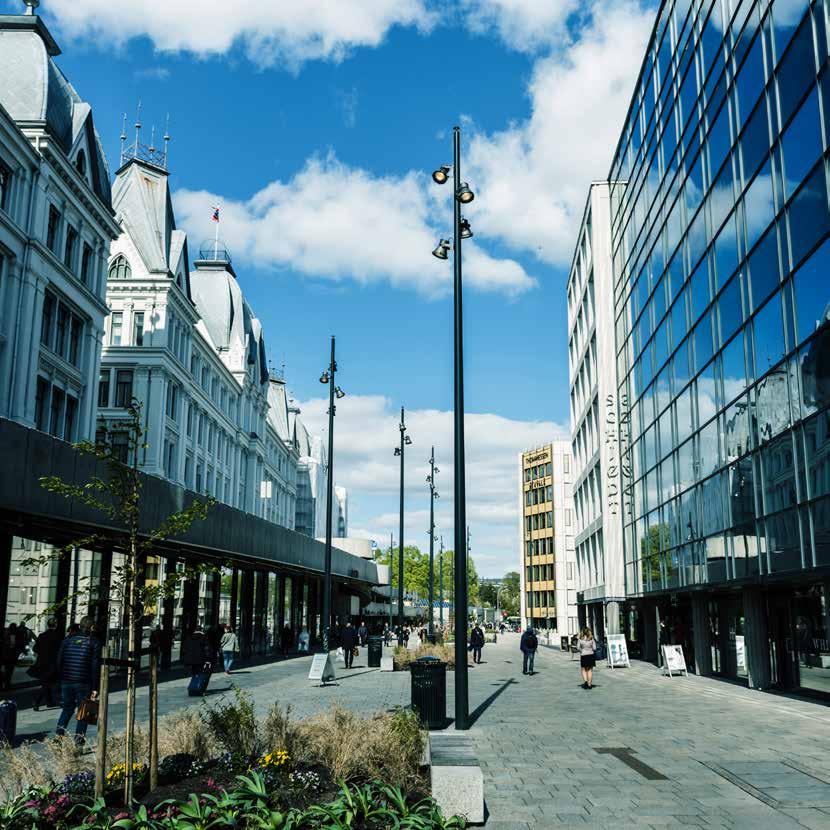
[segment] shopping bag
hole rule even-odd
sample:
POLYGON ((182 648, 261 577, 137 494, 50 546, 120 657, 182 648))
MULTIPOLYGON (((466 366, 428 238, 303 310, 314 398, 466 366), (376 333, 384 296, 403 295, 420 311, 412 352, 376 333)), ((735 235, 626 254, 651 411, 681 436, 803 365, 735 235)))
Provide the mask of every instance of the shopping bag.
POLYGON ((97 700, 89 697, 81 702, 76 715, 76 719, 81 722, 91 725, 97 724, 99 709, 99 704, 97 700))

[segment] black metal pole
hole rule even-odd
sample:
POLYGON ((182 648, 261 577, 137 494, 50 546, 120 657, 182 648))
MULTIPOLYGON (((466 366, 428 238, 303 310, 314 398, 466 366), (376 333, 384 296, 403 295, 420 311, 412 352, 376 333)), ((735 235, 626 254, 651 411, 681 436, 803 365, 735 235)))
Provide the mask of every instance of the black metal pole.
POLYGON ((431 450, 430 467, 430 513, 429 536, 429 562, 428 585, 428 604, 429 608, 428 631, 431 638, 434 634, 434 528, 435 474, 435 468, 434 445, 431 450))
POLYGON ((333 454, 334 450, 333 435, 335 408, 335 376, 336 372, 335 349, 335 337, 331 336, 331 354, 329 370, 329 400, 328 423, 328 464, 327 497, 326 531, 322 620, 323 636, 323 652, 329 652, 329 635, 330 629, 332 600, 331 596, 332 586, 331 564, 332 560, 332 515, 333 493, 333 454))
POLYGON ((454 433, 454 519, 455 595, 454 599, 455 615, 455 726, 457 730, 469 729, 468 673, 467 665, 467 625, 468 607, 467 592, 465 467, 463 367, 462 265, 461 214, 461 204, 458 197, 461 181, 460 163, 461 159, 460 129, 457 125, 453 130, 454 159, 453 163, 454 185, 453 199, 454 213, 454 433))
POLYGON ((398 624, 399 628, 398 645, 403 646, 404 611, 403 609, 404 585, 404 470, 405 448, 405 436, 404 407, 401 407, 400 436, 400 494, 399 517, 399 547, 398 602, 398 624))
POLYGON ((389 616, 389 623, 390 637, 393 629, 393 599, 392 595, 393 583, 392 575, 393 571, 393 534, 390 532, 390 554, 389 558, 390 576, 389 616))
POLYGON ((441 536, 440 541, 439 564, 439 623, 442 630, 442 637, 443 635, 444 614, 443 605, 443 537, 441 536))

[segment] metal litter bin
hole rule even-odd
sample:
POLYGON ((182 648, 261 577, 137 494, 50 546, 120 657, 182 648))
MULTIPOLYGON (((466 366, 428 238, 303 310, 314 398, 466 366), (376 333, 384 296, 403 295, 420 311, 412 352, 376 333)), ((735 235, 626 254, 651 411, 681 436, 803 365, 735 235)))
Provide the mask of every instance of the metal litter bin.
POLYGON ((417 712, 420 722, 428 728, 443 728, 446 723, 446 664, 436 657, 428 656, 417 659, 410 664, 411 682, 411 705, 413 710, 417 712))
POLYGON ((380 667, 383 647, 383 636, 373 635, 368 637, 368 645, 367 649, 368 655, 368 667, 380 667))

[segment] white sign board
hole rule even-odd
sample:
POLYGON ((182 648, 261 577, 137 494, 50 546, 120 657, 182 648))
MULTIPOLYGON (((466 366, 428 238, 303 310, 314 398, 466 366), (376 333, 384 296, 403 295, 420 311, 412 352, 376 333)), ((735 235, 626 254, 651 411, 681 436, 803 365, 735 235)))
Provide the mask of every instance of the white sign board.
POLYGON ((735 639, 736 659, 737 667, 744 669, 746 668, 745 646, 745 637, 742 635, 736 635, 735 639))
POLYGON ((329 653, 323 653, 314 655, 308 678, 310 680, 320 681, 323 685, 336 679, 336 674, 334 664, 329 653))
POLYGON ((663 664, 664 673, 668 673, 672 677, 674 672, 684 674, 688 673, 682 645, 662 645, 662 649, 664 666, 663 664))
POLYGON ((630 667, 630 663, 625 636, 624 634, 609 634, 607 637, 607 656, 608 666, 612 668, 624 666, 630 667))

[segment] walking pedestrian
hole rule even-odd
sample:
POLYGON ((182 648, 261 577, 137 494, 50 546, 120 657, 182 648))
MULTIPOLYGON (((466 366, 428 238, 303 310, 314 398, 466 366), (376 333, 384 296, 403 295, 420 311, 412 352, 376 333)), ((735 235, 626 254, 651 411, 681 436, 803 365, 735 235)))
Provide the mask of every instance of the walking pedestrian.
POLYGON ((222 654, 224 670, 227 675, 230 675, 234 662, 236 652, 240 649, 238 639, 231 625, 226 625, 225 630, 220 642, 220 647, 222 654))
POLYGON ((182 646, 181 655, 182 663, 190 668, 192 678, 203 672, 205 665, 211 663, 211 658, 210 647, 208 640, 201 626, 197 624, 196 628, 186 637, 182 646))
POLYGON ((389 625, 385 623, 383 633, 384 641, 384 645, 388 647, 390 644, 391 635, 391 631, 389 625))
POLYGON ((361 646, 366 647, 368 640, 369 632, 367 627, 365 621, 361 621, 359 627, 357 631, 360 643, 361 646))
POLYGON ((9 689, 11 688, 13 677, 17 662, 17 625, 12 622, 3 633, 2 644, 0 649, 2 660, 2 671, 0 671, 0 688, 9 689))
MULTIPOLYGON (((97 699, 101 665, 101 642, 94 635, 93 622, 91 618, 85 616, 80 622, 79 632, 65 638, 60 645, 57 657, 58 676, 60 680, 62 709, 56 727, 56 736, 66 735, 66 728, 72 716, 86 698, 97 699)), ((79 745, 84 743, 87 726, 86 721, 76 720, 75 740, 79 745)))
POLYGON ((288 652, 293 644, 294 640, 293 632, 290 626, 286 624, 283 628, 281 634, 281 649, 283 657, 287 657, 288 652))
POLYGON ((583 680, 583 688, 589 690, 593 688, 592 679, 594 667, 596 663, 596 643, 591 629, 587 626, 582 628, 579 634, 578 645, 580 656, 580 661, 581 673, 583 680))
POLYGON ((523 674, 530 675, 534 675, 534 666, 535 656, 538 646, 538 640, 533 628, 529 624, 520 639, 520 649, 523 654, 523 674))
POLYGON ((304 625, 298 639, 298 651, 305 653, 309 651, 310 641, 310 635, 308 629, 304 625))
POLYGON ((345 666, 346 670, 352 668, 355 649, 358 643, 358 636, 357 632, 352 625, 351 621, 347 621, 346 626, 342 632, 342 647, 344 652, 345 666))
POLYGON ((40 688, 35 697, 33 707, 34 711, 38 711, 43 703, 50 708, 54 706, 54 689, 55 683, 58 678, 57 673, 58 655, 63 637, 57 627, 57 622, 56 618, 50 618, 47 623, 47 629, 38 636, 33 647, 36 655, 36 660, 29 673, 40 681, 40 688))
POLYGON ((471 631, 469 643, 472 653, 474 663, 480 664, 481 662, 482 649, 485 643, 484 633, 481 628, 478 622, 477 622, 471 631))

